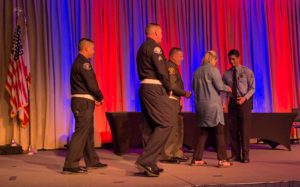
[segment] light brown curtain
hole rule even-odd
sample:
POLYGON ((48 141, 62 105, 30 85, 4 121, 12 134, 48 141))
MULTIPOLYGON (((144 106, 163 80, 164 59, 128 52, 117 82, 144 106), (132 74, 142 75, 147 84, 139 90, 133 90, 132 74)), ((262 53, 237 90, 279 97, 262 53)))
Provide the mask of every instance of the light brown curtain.
MULTIPOLYGON (((191 91, 191 82, 194 72, 199 66, 202 58, 206 51, 213 49, 218 53, 219 61, 218 66, 223 73, 230 66, 228 61, 227 52, 233 48, 238 48, 241 54, 243 64, 253 70, 256 78, 256 92, 254 98, 254 112, 288 112, 300 105, 300 0, 294 0, 120 0, 0 0, 0 145, 7 144, 13 138, 23 145, 25 149, 28 144, 28 129, 19 129, 17 124, 9 118, 10 107, 8 95, 4 87, 6 81, 8 62, 15 22, 15 14, 14 9, 18 7, 22 9, 27 18, 27 22, 29 46, 29 56, 31 68, 32 82, 30 96, 31 128, 32 146, 38 149, 50 149, 63 147, 74 128, 74 121, 70 108, 70 86, 69 79, 72 63, 77 54, 77 43, 81 37, 88 37, 95 41, 96 53, 92 62, 94 67, 99 85, 104 94, 104 105, 95 109, 95 142, 98 147, 110 131, 105 117, 105 111, 140 111, 138 92, 139 82, 136 67, 136 54, 139 47, 145 39, 144 29, 147 23, 156 22, 162 26, 163 34, 162 47, 166 55, 171 47, 181 47, 184 54, 184 60, 181 67, 183 81, 186 89, 191 91)), ((183 110, 188 111, 195 109, 193 99, 184 99, 183 110)))
MULTIPOLYGON (((0 34, 0 59, 1 63, 0 74, 1 79, 0 84, 0 145, 7 144, 13 139, 22 145, 23 149, 27 149, 29 142, 29 126, 26 128, 20 128, 17 121, 9 118, 10 107, 9 102, 9 96, 5 89, 5 84, 12 40, 12 35, 16 18, 14 9, 20 8, 27 19, 27 23, 29 46, 29 53, 31 69, 32 83, 30 89, 30 111, 31 145, 37 149, 50 149, 63 147, 66 143, 69 136, 72 133, 74 125, 73 118, 70 108, 70 91, 69 78, 72 62, 77 54, 77 42, 82 37, 90 37, 90 31, 85 29, 90 27, 80 25, 90 19, 88 16, 77 15, 79 8, 81 13, 87 12, 88 5, 88 1, 66 1, 14 0, 0 0, 0 25, 1 29, 0 34), (60 23, 62 14, 67 18, 68 22, 60 23), (81 5, 87 5, 82 8, 81 5), (67 38, 68 42, 64 42, 67 38)), ((100 147, 101 141, 99 135, 96 134, 95 145, 100 147)), ((99 133, 99 128, 94 131, 99 133)))

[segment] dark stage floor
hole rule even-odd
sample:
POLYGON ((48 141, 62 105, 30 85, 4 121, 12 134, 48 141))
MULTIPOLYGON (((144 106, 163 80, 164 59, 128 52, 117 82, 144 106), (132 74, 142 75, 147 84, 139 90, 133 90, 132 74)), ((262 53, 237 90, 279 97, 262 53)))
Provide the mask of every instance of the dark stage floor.
MULTIPOLYGON (((92 170, 86 175, 62 175, 61 172, 66 151, 62 150, 39 151, 36 155, 31 156, 25 155, 14 155, 0 156, 0 187, 19 186, 31 186, 100 186, 107 187, 114 186, 124 186, 128 187, 147 186, 167 186, 178 187, 215 185, 240 186, 244 185, 251 186, 255 186, 261 183, 270 183, 268 184, 261 184, 261 186, 300 186, 300 144, 296 144, 292 145, 292 151, 288 151, 284 148, 280 146, 275 150, 270 149, 269 146, 262 144, 253 144, 251 151, 251 161, 249 164, 237 163, 235 162, 232 168, 217 168, 216 153, 209 151, 205 152, 204 158, 208 162, 208 166, 204 167, 192 167, 185 164, 176 165, 164 164, 159 165, 166 170, 157 178, 147 178, 136 174, 137 171, 134 164, 140 150, 131 150, 128 154, 121 156, 114 155, 111 150, 103 149, 96 149, 103 162, 109 164, 108 169, 92 170)), ((190 156, 193 153, 185 153, 190 156)))

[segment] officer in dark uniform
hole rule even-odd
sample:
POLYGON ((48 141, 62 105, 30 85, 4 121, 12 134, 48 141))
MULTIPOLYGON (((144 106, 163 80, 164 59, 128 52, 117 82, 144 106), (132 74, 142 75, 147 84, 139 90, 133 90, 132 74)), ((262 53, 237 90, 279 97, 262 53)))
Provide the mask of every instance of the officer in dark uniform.
POLYGON ((183 117, 179 114, 182 107, 181 106, 180 101, 181 95, 189 99, 191 95, 191 91, 185 91, 183 83, 178 67, 181 63, 183 59, 183 54, 181 49, 175 47, 170 50, 169 55, 169 60, 167 63, 168 72, 173 95, 175 100, 176 100, 179 107, 177 123, 174 125, 166 143, 162 153, 161 162, 170 163, 178 163, 187 161, 188 157, 184 155, 182 150, 183 140, 183 133, 184 129, 183 124, 183 117))
POLYGON ((172 129, 173 124, 177 122, 178 106, 177 101, 170 99, 168 94, 171 90, 168 74, 165 57, 159 44, 160 44, 162 37, 162 32, 160 26, 156 24, 151 23, 147 25, 145 30, 147 39, 140 47, 137 54, 137 66, 139 79, 141 82, 139 93, 142 112, 146 120, 149 131, 142 132, 147 138, 146 146, 144 147, 144 151, 136 161, 136 166, 148 176, 158 176, 162 169, 158 168, 156 162, 161 152, 172 129))
POLYGON ((79 167, 79 162, 83 155, 87 169, 94 168, 93 169, 107 167, 107 165, 99 162, 99 158, 97 154, 94 149, 94 112, 95 104, 100 105, 103 103, 103 96, 98 86, 95 74, 89 61, 89 60, 94 54, 94 45, 92 40, 84 38, 80 40, 78 45, 79 53, 73 64, 70 77, 72 98, 71 103, 71 108, 75 118, 75 132, 73 133, 71 141, 68 147, 68 150, 63 170, 63 174, 86 174, 87 170, 83 168, 79 167))

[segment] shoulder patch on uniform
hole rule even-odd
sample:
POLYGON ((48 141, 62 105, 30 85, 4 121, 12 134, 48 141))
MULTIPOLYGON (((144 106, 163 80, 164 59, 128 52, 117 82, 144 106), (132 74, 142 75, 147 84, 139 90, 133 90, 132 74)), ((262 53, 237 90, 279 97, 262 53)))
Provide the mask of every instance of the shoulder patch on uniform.
POLYGON ((91 70, 92 68, 90 63, 87 62, 83 64, 83 69, 87 70, 91 70))
POLYGON ((157 47, 154 48, 154 53, 158 54, 162 54, 162 52, 161 48, 157 46, 157 47))
POLYGON ((175 68, 171 67, 169 68, 168 69, 169 75, 175 75, 175 68))

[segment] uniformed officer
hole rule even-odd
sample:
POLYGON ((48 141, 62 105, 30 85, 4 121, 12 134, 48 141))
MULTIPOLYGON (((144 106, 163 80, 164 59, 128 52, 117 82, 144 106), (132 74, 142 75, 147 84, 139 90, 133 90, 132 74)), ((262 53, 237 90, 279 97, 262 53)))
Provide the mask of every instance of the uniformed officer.
POLYGON ((136 161, 136 166, 148 176, 158 176, 162 169, 158 168, 156 163, 159 156, 171 131, 173 124, 175 124, 178 111, 176 101, 169 99, 168 92, 171 92, 171 88, 169 80, 165 57, 162 49, 160 45, 162 37, 162 31, 160 26, 151 22, 146 27, 145 31, 147 39, 140 47, 137 54, 137 64, 138 76, 141 83, 139 90, 141 109, 146 121, 149 130, 141 133, 148 138, 143 152, 136 161))
POLYGON ((174 125, 166 143, 162 153, 161 162, 170 163, 178 163, 187 161, 188 157, 184 155, 182 150, 184 129, 183 124, 183 117, 179 114, 181 108, 180 101, 181 95, 189 99, 191 95, 191 91, 185 91, 182 79, 179 71, 177 66, 180 66, 183 59, 183 54, 181 49, 175 47, 170 50, 169 55, 169 60, 167 63, 169 77, 172 90, 174 98, 179 106, 178 117, 177 123, 174 125))
POLYGON ((253 106, 252 98, 255 91, 255 84, 254 75, 252 71, 248 68, 240 64, 240 53, 235 49, 231 49, 228 54, 229 60, 232 66, 231 68, 224 73, 223 78, 224 83, 232 87, 232 93, 230 96, 228 107, 228 112, 230 120, 230 128, 231 146, 232 156, 229 160, 236 161, 240 161, 244 163, 249 163, 249 130, 251 123, 251 113, 253 106))
POLYGON ((97 154, 94 149, 94 112, 95 104, 100 105, 103 103, 103 96, 98 86, 95 74, 89 60, 94 54, 94 43, 89 39, 84 38, 80 40, 78 45, 79 53, 73 64, 70 77, 72 98, 71 101, 71 108, 75 118, 75 132, 73 133, 71 141, 69 145, 63 171, 64 174, 86 174, 87 170, 83 168, 79 167, 79 162, 83 155, 85 162, 87 169, 93 169, 107 167, 107 165, 99 162, 99 158, 97 154))

